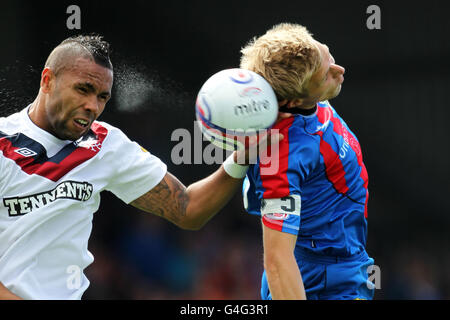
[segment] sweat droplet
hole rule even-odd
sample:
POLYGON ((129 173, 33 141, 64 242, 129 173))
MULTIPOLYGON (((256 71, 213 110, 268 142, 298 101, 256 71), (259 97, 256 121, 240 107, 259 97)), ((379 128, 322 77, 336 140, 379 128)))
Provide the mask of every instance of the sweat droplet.
POLYGON ((120 63, 115 65, 114 69, 115 79, 115 86, 114 91, 115 103, 118 110, 124 112, 133 112, 150 109, 157 109, 164 107, 165 109, 175 107, 179 108, 189 102, 186 93, 179 89, 179 86, 169 79, 162 79, 156 72, 136 63, 120 63))
POLYGON ((149 106, 151 97, 155 94, 155 87, 145 75, 134 69, 129 67, 124 68, 120 68, 115 72, 116 80, 116 86, 115 95, 117 108, 121 111, 132 112, 149 106))
POLYGON ((29 105, 34 99, 39 89, 39 72, 29 65, 27 65, 16 60, 15 63, 0 69, 0 117, 5 117, 21 110, 29 105))

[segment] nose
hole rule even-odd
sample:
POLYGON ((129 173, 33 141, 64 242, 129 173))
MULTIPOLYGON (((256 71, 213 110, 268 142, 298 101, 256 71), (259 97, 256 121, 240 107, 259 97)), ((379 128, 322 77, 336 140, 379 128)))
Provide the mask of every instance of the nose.
POLYGON ((84 106, 84 109, 88 111, 94 115, 95 116, 99 113, 100 109, 100 105, 98 100, 96 96, 94 94, 93 96, 89 98, 86 102, 84 106))
POLYGON ((345 72, 345 68, 339 65, 335 65, 336 69, 337 72, 343 75, 345 72))

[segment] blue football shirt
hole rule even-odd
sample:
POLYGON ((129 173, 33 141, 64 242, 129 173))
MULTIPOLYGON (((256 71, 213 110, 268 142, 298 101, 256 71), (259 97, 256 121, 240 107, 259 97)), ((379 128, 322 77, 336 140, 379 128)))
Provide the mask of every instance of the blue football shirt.
POLYGON ((265 226, 281 231, 297 235, 297 246, 319 254, 335 256, 349 256, 365 250, 367 230, 368 176, 364 163, 360 146, 355 135, 327 100, 317 104, 317 111, 310 116, 296 115, 279 121, 273 127, 285 136, 275 153, 259 159, 257 164, 251 165, 243 185, 244 206, 250 214, 260 215, 265 226))

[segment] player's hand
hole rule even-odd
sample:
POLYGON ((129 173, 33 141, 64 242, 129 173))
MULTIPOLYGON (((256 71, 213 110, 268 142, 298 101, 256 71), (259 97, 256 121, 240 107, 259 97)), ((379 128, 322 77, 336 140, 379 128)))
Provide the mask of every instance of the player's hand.
POLYGON ((258 157, 262 155, 267 155, 267 151, 269 148, 273 150, 274 144, 278 144, 285 137, 276 129, 272 129, 262 132, 257 135, 249 137, 245 149, 235 151, 233 156, 234 158, 234 162, 241 165, 248 165, 257 163, 258 157))
POLYGON ((276 123, 284 119, 291 117, 293 115, 292 113, 280 112, 279 111, 277 119, 275 123, 276 123))
MULTIPOLYGON (((267 149, 270 148, 273 143, 278 143, 285 137, 276 130, 269 130, 267 134, 259 134, 258 136, 250 137, 245 149, 236 151, 234 153, 234 162, 243 165, 255 164, 257 161, 257 157, 261 155, 261 152, 266 152, 265 155, 267 155, 267 149)), ((290 117, 294 114, 285 112, 278 112, 278 115, 275 124, 282 120, 290 117)), ((287 103, 287 99, 279 102, 279 107, 287 103)))

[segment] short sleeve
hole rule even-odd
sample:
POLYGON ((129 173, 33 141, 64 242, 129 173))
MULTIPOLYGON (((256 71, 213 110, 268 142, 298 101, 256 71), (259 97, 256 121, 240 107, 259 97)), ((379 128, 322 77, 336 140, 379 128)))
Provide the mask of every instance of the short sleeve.
POLYGON ((286 137, 280 142, 278 151, 273 155, 277 161, 267 162, 276 164, 276 172, 268 175, 263 174, 263 168, 261 162, 249 168, 248 175, 248 184, 246 198, 248 205, 247 212, 254 214, 258 211, 264 225, 272 229, 297 235, 300 227, 301 215, 302 189, 305 183, 313 171, 319 157, 315 138, 299 131, 304 126, 291 126, 292 123, 286 122, 279 131, 286 137))
POLYGON ((132 141, 119 129, 113 128, 108 136, 105 147, 114 152, 108 152, 108 155, 104 157, 105 165, 114 165, 113 174, 107 184, 106 190, 110 191, 127 204, 133 201, 152 189, 161 181, 167 172, 167 166, 158 158, 142 147, 137 143, 132 141))

